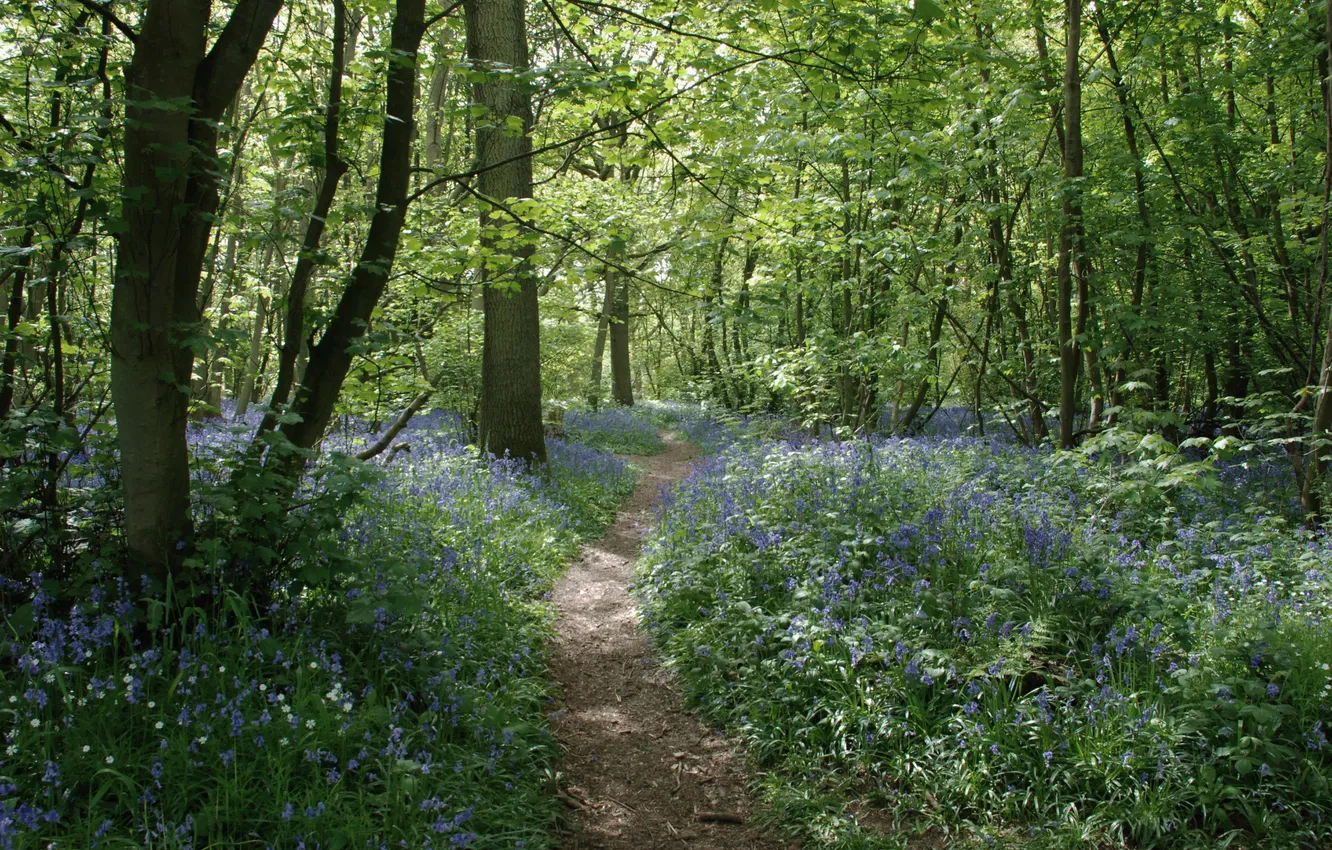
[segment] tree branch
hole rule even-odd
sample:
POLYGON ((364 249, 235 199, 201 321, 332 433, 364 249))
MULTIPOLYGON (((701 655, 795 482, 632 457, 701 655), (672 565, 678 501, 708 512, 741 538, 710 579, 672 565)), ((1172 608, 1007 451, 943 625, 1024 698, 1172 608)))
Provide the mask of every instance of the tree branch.
POLYGON ((93 0, 77 0, 82 6, 98 15, 117 29, 132 43, 137 42, 137 33, 110 8, 110 3, 98 3, 93 0))
POLYGON ((275 18, 282 5, 282 0, 239 0, 220 36, 199 67, 196 76, 194 94, 200 118, 214 121, 220 118, 227 106, 234 99, 269 33, 275 18))

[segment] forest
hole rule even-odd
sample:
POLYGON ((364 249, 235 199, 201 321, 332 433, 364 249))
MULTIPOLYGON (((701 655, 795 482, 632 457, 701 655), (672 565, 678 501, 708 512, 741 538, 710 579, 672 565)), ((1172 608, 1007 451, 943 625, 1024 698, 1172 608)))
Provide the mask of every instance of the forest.
POLYGON ((0 0, 0 798, 0 848, 779 848, 1316 848, 1332 843, 1332 480, 1332 1, 1289 0, 0 0))

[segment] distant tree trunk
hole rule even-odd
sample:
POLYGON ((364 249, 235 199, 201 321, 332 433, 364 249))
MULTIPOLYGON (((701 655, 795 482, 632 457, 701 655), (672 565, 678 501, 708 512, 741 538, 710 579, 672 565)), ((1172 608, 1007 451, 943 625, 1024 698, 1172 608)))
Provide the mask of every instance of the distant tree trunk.
POLYGON ((447 50, 441 49, 441 56, 432 75, 426 107, 427 127, 426 142, 427 168, 432 171, 438 169, 445 158, 442 126, 440 120, 440 113, 447 88, 452 61, 448 54, 447 50))
MULTIPOLYGON (((269 296, 257 291, 255 295, 254 314, 244 371, 236 403, 235 418, 244 419, 253 400, 260 382, 261 358, 263 351, 263 341, 268 318, 269 296)), ((271 244, 266 247, 261 276, 266 277, 271 267, 275 247, 271 244)))
MULTIPOLYGON (((1083 351, 1090 392, 1090 403, 1087 426, 1090 430, 1098 428, 1105 408, 1105 394, 1098 349, 1096 345, 1090 341, 1083 351)), ((1085 282, 1089 277, 1085 272, 1078 275, 1079 281, 1079 293, 1078 338, 1083 337, 1088 327, 1095 327, 1095 308, 1091 305, 1085 282)))
POLYGON ((598 314, 598 324, 593 353, 588 398, 588 404, 594 411, 599 407, 609 323, 615 304, 615 279, 613 270, 607 268, 604 272, 604 295, 601 309, 598 314))
MULTIPOLYGON (((204 401, 205 417, 212 418, 222 415, 223 373, 224 350, 219 348, 213 354, 205 379, 204 401)), ((217 327, 221 328, 229 313, 229 297, 234 288, 234 279, 237 255, 238 238, 234 232, 228 235, 223 267, 221 273, 223 286, 217 322, 217 327)))
POLYGON ((851 344, 854 322, 854 306, 852 284, 852 244, 853 222, 851 210, 851 190, 848 160, 844 152, 840 157, 841 171, 841 197, 844 207, 842 229, 842 244, 840 254, 840 314, 837 321, 845 349, 842 354, 843 362, 840 367, 840 423, 847 428, 853 427, 857 404, 858 387, 857 372, 853 367, 851 344))
MULTIPOLYGON (((1107 3, 1096 10, 1096 28, 1102 42, 1111 72, 1123 126, 1126 146, 1133 161, 1135 204, 1141 232, 1138 236, 1130 301, 1131 316, 1135 320, 1140 319, 1153 238, 1150 211, 1148 205, 1142 155, 1137 140, 1136 128, 1131 112, 1127 86, 1118 64, 1111 36, 1102 13, 1110 8, 1107 3)), ((1135 329, 1125 334, 1125 348, 1117 367, 1110 392, 1112 407, 1119 408, 1123 402, 1122 386, 1126 379, 1126 363, 1135 353, 1135 329)), ((1117 413, 1111 416, 1111 425, 1117 417, 1117 413)))
MULTIPOLYGON (((798 243, 800 232, 801 217, 797 215, 792 226, 792 244, 790 255, 792 261, 795 285, 794 322, 794 334, 793 343, 796 348, 803 348, 806 341, 806 322, 804 296, 803 264, 804 250, 798 243)), ((803 182, 803 172, 805 165, 803 157, 798 157, 796 167, 794 183, 793 204, 798 208, 801 197, 803 182)), ((802 119, 802 130, 807 131, 807 114, 802 119)))
MULTIPOLYGON (((418 51, 424 32, 424 0, 396 0, 390 39, 390 55, 397 57, 388 68, 385 101, 385 116, 374 212, 358 263, 319 342, 312 348, 302 380, 289 411, 296 415, 279 430, 297 449, 310 449, 323 437, 352 361, 352 347, 364 336, 390 276, 407 210, 410 177, 418 51)), ((288 463, 295 469, 305 462, 298 453, 288 463)), ((300 350, 298 338, 294 347, 298 355, 300 350)))
MULTIPOLYGON (((487 452, 544 463, 546 456, 541 410, 540 339, 538 288, 532 266, 534 248, 525 232, 516 245, 495 235, 513 217, 499 206, 482 204, 482 244, 513 260, 503 274, 510 286, 495 286, 496 270, 487 267, 483 272, 484 333, 482 359, 482 385, 479 418, 479 442, 487 452)), ((468 0, 464 5, 468 53, 474 67, 487 75, 473 86, 474 100, 488 110, 476 129, 477 165, 484 169, 477 180, 480 195, 501 204, 532 197, 531 102, 525 83, 514 76, 529 69, 524 0, 468 0), (515 118, 522 132, 514 134, 507 126, 515 118)))
POLYGON ((216 182, 217 122, 246 77, 281 5, 281 0, 239 0, 210 51, 206 44, 212 9, 211 0, 149 0, 142 15, 133 57, 126 71, 122 212, 124 228, 118 240, 111 323, 111 387, 117 422, 125 512, 125 536, 135 569, 167 579, 192 537, 186 431, 193 352, 182 342, 198 319, 197 295, 205 250, 218 200, 216 182))
MULTIPOLYGON (((713 393, 719 393, 723 403, 729 407, 735 406, 730 397, 728 377, 724 373, 717 351, 715 324, 718 316, 724 307, 722 302, 725 274, 725 260, 730 237, 729 229, 733 221, 733 211, 728 211, 726 222, 727 232, 723 235, 714 257, 709 285, 702 300, 704 311, 704 322, 702 330, 702 344, 710 386, 713 393)), ((722 336, 725 344, 723 327, 722 336)))
POLYGON ((907 410, 893 427, 895 432, 907 433, 913 426, 921 408, 927 397, 930 384, 937 376, 940 356, 939 349, 943 325, 948 312, 947 287, 946 285, 937 303, 937 308, 930 329, 928 359, 930 370, 928 374, 923 377, 918 385, 916 393, 907 410))
MULTIPOLYGON (((617 405, 632 406, 634 401, 631 379, 630 340, 629 279, 617 269, 609 269, 607 287, 615 292, 609 329, 612 384, 612 395, 617 405)), ((617 261, 623 257, 623 249, 612 249, 611 257, 617 261)))
MULTIPOLYGON (((1081 353, 1078 341, 1074 335, 1073 312, 1075 265, 1080 265, 1080 256, 1084 249, 1080 182, 1082 177, 1081 96, 1079 54, 1081 22, 1081 0, 1067 0, 1066 40, 1064 90, 1065 143, 1064 156, 1064 220, 1060 233, 1058 257, 1058 291, 1057 302, 1061 373, 1060 446, 1066 449, 1074 447, 1074 419, 1076 410, 1077 384, 1081 353)), ((1085 274, 1078 274, 1077 291, 1079 318, 1084 320, 1087 301, 1085 274)))

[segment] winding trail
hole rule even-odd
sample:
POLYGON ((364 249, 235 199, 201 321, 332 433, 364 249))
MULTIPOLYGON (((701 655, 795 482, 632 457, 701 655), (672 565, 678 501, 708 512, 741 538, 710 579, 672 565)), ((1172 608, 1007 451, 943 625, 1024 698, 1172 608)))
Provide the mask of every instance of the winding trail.
POLYGON ((553 592, 558 615, 557 634, 551 646, 551 670, 563 693, 549 719, 563 750, 561 799, 573 811, 562 841, 563 850, 655 850, 665 848, 700 850, 772 850, 786 845, 768 838, 750 822, 752 806, 741 757, 719 733, 686 710, 671 675, 659 665, 654 649, 637 628, 635 606, 627 587, 661 488, 684 477, 696 452, 691 445, 665 434, 668 451, 658 456, 631 458, 642 469, 635 491, 602 541, 586 545, 553 592))

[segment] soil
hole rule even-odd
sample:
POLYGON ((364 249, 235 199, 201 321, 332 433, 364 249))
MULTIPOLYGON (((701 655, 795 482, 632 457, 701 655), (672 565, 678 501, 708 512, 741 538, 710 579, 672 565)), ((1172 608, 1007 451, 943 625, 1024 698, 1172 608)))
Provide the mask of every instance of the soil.
POLYGON ((767 835, 750 821, 754 810, 741 755, 725 738, 687 710, 669 671, 660 666, 654 649, 637 627, 637 613, 628 587, 644 536, 663 488, 687 475, 695 449, 665 433, 667 452, 656 456, 631 458, 642 469, 634 492, 603 540, 586 546, 553 591, 558 613, 557 634, 551 648, 551 670, 563 694, 549 718, 562 750, 560 797, 571 813, 562 840, 563 850, 656 850, 660 848, 703 850, 774 850, 788 845, 767 835))

